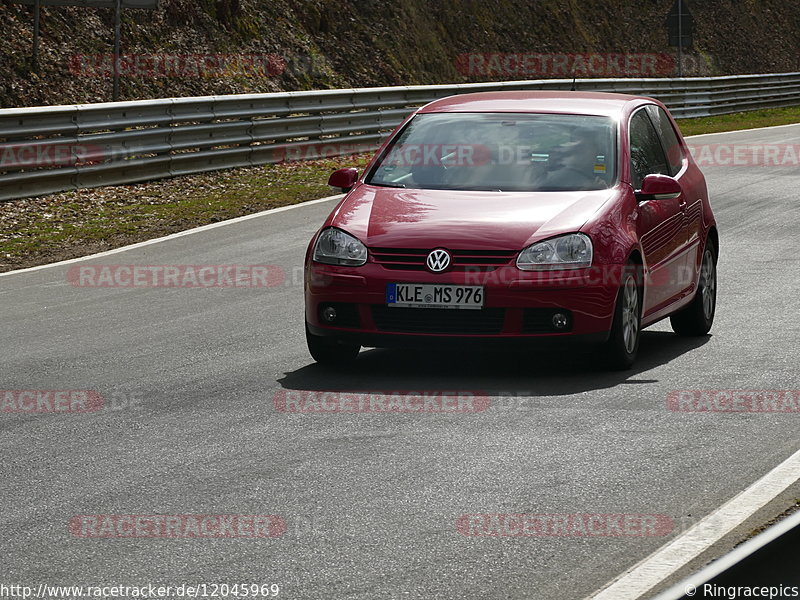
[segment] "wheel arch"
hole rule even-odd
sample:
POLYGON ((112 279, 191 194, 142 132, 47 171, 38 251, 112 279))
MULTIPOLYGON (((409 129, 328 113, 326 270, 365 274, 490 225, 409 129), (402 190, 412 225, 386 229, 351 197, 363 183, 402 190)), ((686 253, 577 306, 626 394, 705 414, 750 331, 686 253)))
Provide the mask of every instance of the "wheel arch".
POLYGON ((641 266, 645 265, 644 264, 642 255, 640 249, 637 247, 631 250, 628 256, 627 262, 631 262, 641 266))
POLYGON ((630 251, 626 264, 632 263, 638 267, 639 289, 639 296, 641 316, 644 316, 644 304, 646 297, 646 288, 645 281, 646 279, 644 271, 645 266, 644 263, 643 256, 639 247, 637 246, 630 251))
POLYGON ((718 261, 720 245, 719 247, 719 236, 717 228, 714 224, 709 229, 706 239, 706 245, 710 240, 714 245, 715 251, 715 260, 716 258, 718 261))

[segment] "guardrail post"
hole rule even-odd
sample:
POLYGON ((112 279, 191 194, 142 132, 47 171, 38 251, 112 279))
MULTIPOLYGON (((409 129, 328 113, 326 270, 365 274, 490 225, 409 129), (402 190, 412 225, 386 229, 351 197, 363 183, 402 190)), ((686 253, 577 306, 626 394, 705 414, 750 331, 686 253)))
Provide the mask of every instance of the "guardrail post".
POLYGON ((115 15, 115 28, 114 51, 113 84, 112 98, 115 102, 119 100, 119 81, 120 59, 120 47, 121 25, 121 0, 116 0, 115 15))

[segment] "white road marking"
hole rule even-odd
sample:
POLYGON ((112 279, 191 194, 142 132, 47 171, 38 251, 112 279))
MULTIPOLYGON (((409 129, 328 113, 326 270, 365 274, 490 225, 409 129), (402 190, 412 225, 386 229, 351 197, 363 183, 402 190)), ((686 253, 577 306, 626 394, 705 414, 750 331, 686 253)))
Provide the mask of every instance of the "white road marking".
POLYGON ((743 491, 675 539, 671 541, 589 597, 594 600, 635 600, 672 575, 689 562, 708 549, 797 481, 800 470, 800 450, 791 456, 743 491))
POLYGON ((728 570, 793 529, 800 526, 800 512, 796 512, 768 528, 755 537, 743 543, 724 556, 714 561, 699 571, 686 578, 658 595, 654 600, 673 600, 683 597, 690 588, 697 590, 712 579, 728 570))
MULTIPOLYGON (((800 126, 800 123, 790 123, 776 126, 759 127, 739 130, 735 130, 694 135, 688 136, 684 136, 685 139, 700 137, 712 136, 755 131, 800 126)), ((680 124, 678 124, 679 128, 680 124)))
POLYGON ((342 194, 332 196, 268 210, 206 225, 164 236, 94 254, 62 261, 1 273, 0 277, 30 272, 58 266, 62 266, 87 260, 111 255, 173 239, 213 229, 272 214, 342 198, 342 194))
MULTIPOLYGON (((98 258, 122 252, 200 232, 271 214, 341 198, 341 194, 265 211, 199 227, 157 238, 90 255, 53 263, 1 273, 0 277, 30 272, 58 266, 66 265, 91 259, 98 258)), ((796 126, 800 124, 786 124, 782 125, 714 133, 685 136, 685 139, 713 135, 717 135, 776 128, 796 126)))
MULTIPOLYGON (((759 480, 681 535, 630 569, 606 586, 588 597, 597 600, 635 600, 706 550, 739 525, 796 481, 800 472, 800 450, 759 480)), ((161 237, 91 255, 4 273, 0 273, 0 277, 40 270, 106 256, 267 215, 342 198, 341 194, 315 200, 273 209, 203 226, 161 237)), ((685 136, 686 139, 751 131, 800 126, 796 123, 776 126, 685 136)))

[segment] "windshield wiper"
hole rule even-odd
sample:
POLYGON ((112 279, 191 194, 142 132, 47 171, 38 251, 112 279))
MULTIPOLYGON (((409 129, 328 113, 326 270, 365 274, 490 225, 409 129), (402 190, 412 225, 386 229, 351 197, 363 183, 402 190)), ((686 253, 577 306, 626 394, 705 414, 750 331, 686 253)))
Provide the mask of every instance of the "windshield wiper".
POLYGON ((367 184, 369 185, 373 185, 383 187, 400 188, 404 188, 408 187, 404 184, 400 183, 382 182, 380 183, 372 182, 368 182, 367 184))

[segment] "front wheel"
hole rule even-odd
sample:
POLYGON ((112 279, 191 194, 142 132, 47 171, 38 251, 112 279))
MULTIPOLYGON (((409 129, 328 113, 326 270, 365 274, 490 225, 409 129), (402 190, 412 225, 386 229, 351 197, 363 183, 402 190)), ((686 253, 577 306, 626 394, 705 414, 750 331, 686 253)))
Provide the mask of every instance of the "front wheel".
POLYGON ((612 328, 609 339, 604 346, 606 360, 609 368, 616 370, 627 370, 634 364, 638 351, 641 328, 641 266, 631 263, 624 270, 621 286, 618 293, 612 328))
POLYGON ((706 246, 700 271, 698 286, 694 299, 688 306, 670 317, 671 325, 675 333, 681 336, 702 336, 707 334, 711 328, 714 320, 716 305, 717 276, 716 267, 716 249, 710 241, 706 246))
POLYGON ((316 362, 325 365, 331 365, 342 366, 352 363, 356 358, 360 350, 360 346, 358 343, 339 340, 334 337, 318 336, 312 334, 306 324, 306 339, 308 350, 316 362))

